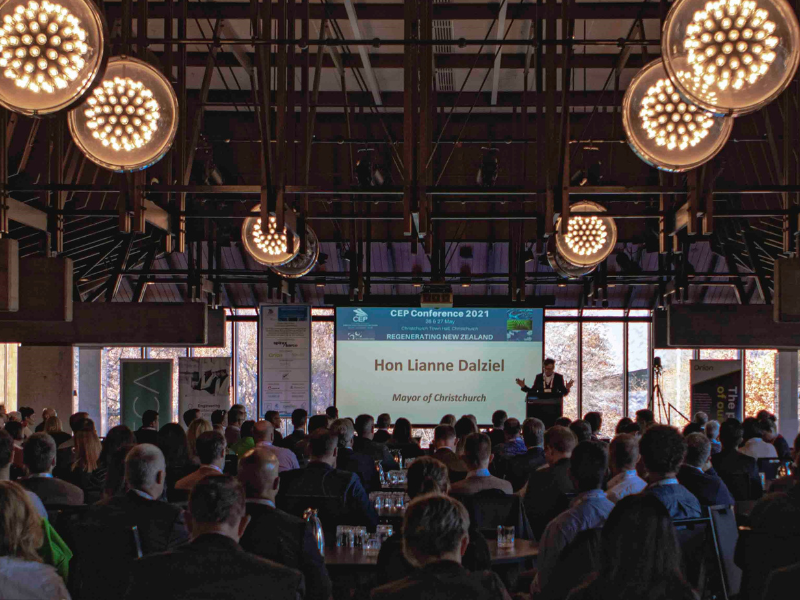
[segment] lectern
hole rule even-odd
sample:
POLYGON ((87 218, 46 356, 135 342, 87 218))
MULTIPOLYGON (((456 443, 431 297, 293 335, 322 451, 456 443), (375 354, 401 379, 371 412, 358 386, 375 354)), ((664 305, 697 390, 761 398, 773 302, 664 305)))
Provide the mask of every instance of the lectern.
POLYGON ((544 423, 545 429, 552 427, 557 419, 563 416, 563 395, 543 393, 537 394, 529 393, 526 397, 526 417, 539 419, 544 423))

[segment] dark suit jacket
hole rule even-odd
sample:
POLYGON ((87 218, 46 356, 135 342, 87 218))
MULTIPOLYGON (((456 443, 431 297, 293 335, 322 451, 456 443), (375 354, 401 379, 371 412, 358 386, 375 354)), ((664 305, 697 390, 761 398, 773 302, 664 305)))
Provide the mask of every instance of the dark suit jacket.
POLYGON ((392 435, 386 430, 378 430, 374 432, 373 441, 378 443, 382 443, 384 444, 388 442, 392 435))
POLYGON ((500 429, 493 428, 488 434, 491 440, 492 447, 496 446, 500 444, 504 444, 506 440, 505 438, 505 434, 502 428, 500 429))
POLYGON ((548 523, 569 506, 569 498, 565 495, 574 493, 575 489, 569 475, 570 459, 563 459, 554 465, 537 470, 532 473, 528 480, 526 493, 523 500, 526 512, 534 534, 539 540, 548 523))
POLYGON ((782 435, 778 435, 776 439, 774 440, 773 445, 775 448, 779 458, 783 460, 792 460, 791 449, 786 439, 782 435))
POLYGON ((448 448, 440 448, 435 451, 432 456, 441 461, 448 467, 450 482, 453 483, 463 480, 469 470, 467 466, 459 456, 452 450, 448 448))
POLYGON ((375 468, 374 460, 368 455, 357 452, 350 448, 340 448, 337 458, 337 469, 349 471, 358 475, 364 488, 367 493, 379 489, 380 485, 379 475, 375 468))
MULTIPOLYGON (((283 438, 278 445, 285 448, 295 451, 295 447, 297 443, 303 440, 307 437, 305 433, 296 430, 290 434, 283 438)), ((274 440, 273 443, 277 443, 274 440)))
POLYGON ((306 586, 306 598, 314 600, 329 600, 332 587, 323 558, 318 550, 311 525, 302 519, 266 505, 247 502, 247 513, 252 518, 240 542, 241 548, 256 555, 299 570, 304 574, 306 586))
POLYGON ((725 449, 711 457, 713 468, 729 489, 736 500, 754 500, 759 498, 764 494, 758 472, 757 462, 754 458, 741 453, 736 450, 725 449), (742 485, 737 480, 747 479, 746 489, 742 489, 742 485))
POLYGON ((157 436, 158 432, 154 429, 139 428, 139 429, 135 431, 135 436, 138 444, 142 444, 146 443, 158 446, 157 440, 158 440, 157 436))
POLYGON ((471 573, 459 564, 451 561, 439 561, 419 569, 404 579, 374 589, 371 594, 372 600, 509 600, 510 597, 498 575, 490 571, 486 571, 471 573))
POLYGON ((354 473, 333 468, 325 463, 311 461, 307 468, 281 472, 281 484, 277 500, 278 507, 295 516, 302 516, 305 509, 311 507, 318 508, 326 539, 330 543, 335 540, 335 530, 338 525, 365 525, 374 530, 378 521, 378 516, 358 476, 354 473))
MULTIPOLYGON (((563 376, 558 373, 554 373, 551 392, 554 395, 563 395, 567 394, 567 391, 563 376)), ((544 394, 544 379, 542 374, 540 373, 535 378, 533 386, 529 387, 525 385, 522 389, 523 392, 539 395, 544 394)))
POLYGON ((172 551, 148 556, 136 561, 133 566, 130 585, 125 597, 131 600, 209 600, 213 599, 240 600, 247 598, 266 597, 277 600, 299 600, 304 597, 305 589, 302 573, 248 553, 232 539, 218 534, 204 534, 190 543, 172 551))
POLYGON ((514 491, 520 490, 528 480, 531 474, 537 469, 546 463, 543 447, 529 448, 526 454, 512 457, 507 460, 508 465, 506 477, 512 484, 514 491))
POLYGON ((396 469, 397 465, 394 461, 392 456, 385 444, 376 442, 372 440, 358 436, 355 436, 353 443, 353 450, 358 453, 365 454, 371 457, 373 461, 381 461, 383 465, 384 470, 396 469))
POLYGON ((800 562, 795 565, 772 571, 767 580, 765 593, 762 600, 782 600, 788 597, 787 592, 792 589, 796 589, 798 581, 800 581, 800 562))
POLYGON ((702 506, 711 506, 724 505, 731 506, 735 504, 735 500, 722 480, 716 475, 703 472, 686 465, 682 465, 677 475, 678 481, 696 497, 702 506))
POLYGON ((25 488, 37 494, 44 505, 79 505, 84 503, 84 491, 80 488, 70 483, 54 477, 47 478, 43 477, 29 477, 17 481, 25 488))

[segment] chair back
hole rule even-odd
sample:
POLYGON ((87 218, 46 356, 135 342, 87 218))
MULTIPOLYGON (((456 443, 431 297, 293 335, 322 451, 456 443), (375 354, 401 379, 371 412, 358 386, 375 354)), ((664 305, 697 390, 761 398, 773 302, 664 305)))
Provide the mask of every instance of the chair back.
POLYGON ((736 549, 736 562, 742 569, 741 588, 739 600, 758 600, 762 597, 766 581, 770 573, 774 570, 800 562, 800 535, 794 534, 779 534, 773 531, 754 529, 747 527, 740 527, 738 541, 736 549))
POLYGON ((738 473, 734 474, 726 474, 722 479, 736 501, 748 501, 757 500, 754 496, 749 475, 745 473, 738 473))
POLYGON ((765 479, 768 481, 772 481, 778 478, 778 470, 784 461, 779 458, 759 458, 757 461, 758 469, 759 473, 764 473, 765 479))
POLYGON ((702 598, 706 585, 708 560, 709 556, 710 527, 711 521, 704 508, 705 516, 693 519, 673 520, 682 554, 684 575, 687 581, 698 593, 702 598))
POLYGON ((73 532, 76 526, 88 509, 88 505, 83 504, 77 505, 49 504, 45 506, 50 524, 62 538, 69 547, 72 547, 71 541, 73 532))
POLYGON ((537 600, 559 600, 567 597, 570 591, 584 583, 599 569, 600 565, 601 528, 581 531, 562 551, 552 573, 549 578, 547 587, 543 590, 541 596, 537 596, 537 600))
POLYGON ((488 539, 497 538, 497 526, 513 526, 515 530, 515 536, 520 539, 534 540, 534 536, 520 496, 506 494, 500 490, 485 490, 474 494, 454 497, 464 504, 467 509, 472 524, 488 539))

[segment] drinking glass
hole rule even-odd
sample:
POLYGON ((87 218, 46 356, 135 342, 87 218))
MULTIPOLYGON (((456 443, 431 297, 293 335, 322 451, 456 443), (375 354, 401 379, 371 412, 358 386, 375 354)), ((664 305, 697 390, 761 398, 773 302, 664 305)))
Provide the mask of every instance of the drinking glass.
POLYGON ((374 500, 374 504, 376 511, 381 511, 384 507, 384 505, 385 499, 383 494, 379 493, 375 495, 374 500))
POLYGON ((376 534, 379 539, 380 543, 381 543, 393 535, 393 525, 389 524, 377 524, 376 534))
POLYGON ((353 526, 351 528, 353 535, 353 543, 351 547, 358 548, 363 548, 368 535, 366 526, 353 526))
POLYGON ((382 544, 381 538, 377 535, 369 535, 364 542, 364 553, 370 556, 374 556, 378 555, 382 544))
POLYGON ((336 547, 352 547, 350 542, 352 534, 352 527, 340 525, 336 529, 336 547))
POLYGON ((514 526, 505 526, 497 525, 497 544, 498 548, 508 549, 514 547, 515 534, 515 530, 514 526))

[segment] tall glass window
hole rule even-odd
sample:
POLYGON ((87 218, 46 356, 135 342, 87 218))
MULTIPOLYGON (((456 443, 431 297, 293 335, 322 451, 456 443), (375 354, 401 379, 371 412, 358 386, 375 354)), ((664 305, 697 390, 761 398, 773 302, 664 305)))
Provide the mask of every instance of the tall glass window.
MULTIPOLYGON (((578 411, 577 400, 579 391, 580 381, 578 374, 578 334, 579 328, 578 323, 568 322, 545 322, 545 357, 555 359, 557 371, 563 375, 566 383, 571 380, 575 381, 572 390, 564 399, 564 415, 574 420, 578 418, 578 411)), ((526 374, 526 384, 531 386, 537 373, 526 374)))
POLYGON ((694 355, 694 351, 686 349, 656 349, 653 356, 661 358, 662 370, 661 377, 657 379, 663 400, 663 404, 656 395, 654 407, 655 416, 657 421, 674 425, 681 428, 687 424, 690 418, 690 394, 691 390, 690 381, 690 361, 694 355))
POLYGON ((103 349, 101 364, 101 396, 104 400, 105 411, 101 408, 101 435, 105 435, 109 429, 120 424, 120 359, 138 359, 143 358, 142 348, 134 347, 107 347, 103 349))
POLYGON ((778 414, 778 399, 776 382, 777 378, 777 350, 746 350, 745 355, 745 386, 744 405, 746 417, 754 416, 761 410, 767 410, 774 414, 778 414))
MULTIPOLYGON (((231 357, 231 369, 233 369, 234 359, 232 352, 233 336, 233 322, 226 322, 226 346, 218 348, 208 347, 210 348, 194 348, 190 350, 192 356, 197 357, 222 358, 231 357)), ((234 392, 233 379, 231 376, 230 395, 230 403, 233 404, 234 392)), ((254 418, 254 413, 248 412, 248 418, 254 418)))
POLYGON ((0 344, 0 404, 3 404, 8 412, 10 412, 17 409, 17 361, 19 344, 0 344))
MULTIPOLYGON (((326 408, 334 404, 334 321, 313 321, 312 326, 312 351, 311 355, 312 363, 311 367, 312 387, 312 414, 323 414, 326 408)), ((352 415, 354 419, 358 415, 352 415)))
MULTIPOLYGON (((235 322, 236 334, 236 402, 242 404, 247 408, 248 414, 253 415, 257 413, 258 341, 258 323, 255 321, 235 322)), ((256 315, 256 309, 241 309, 236 311, 238 315, 256 315)))
POLYGON ((648 360, 650 349, 650 323, 636 322, 627 324, 628 330, 628 414, 632 419, 637 410, 647 408, 650 389, 649 370, 648 360))
POLYGON ((737 349, 701 349, 699 352, 699 358, 705 360, 736 360, 740 358, 740 351, 737 349))
POLYGON ((616 423, 624 415, 623 334, 624 323, 620 322, 603 323, 599 322, 588 322, 583 324, 582 345, 582 412, 599 411, 604 415, 601 433, 607 436, 613 435, 616 423))

